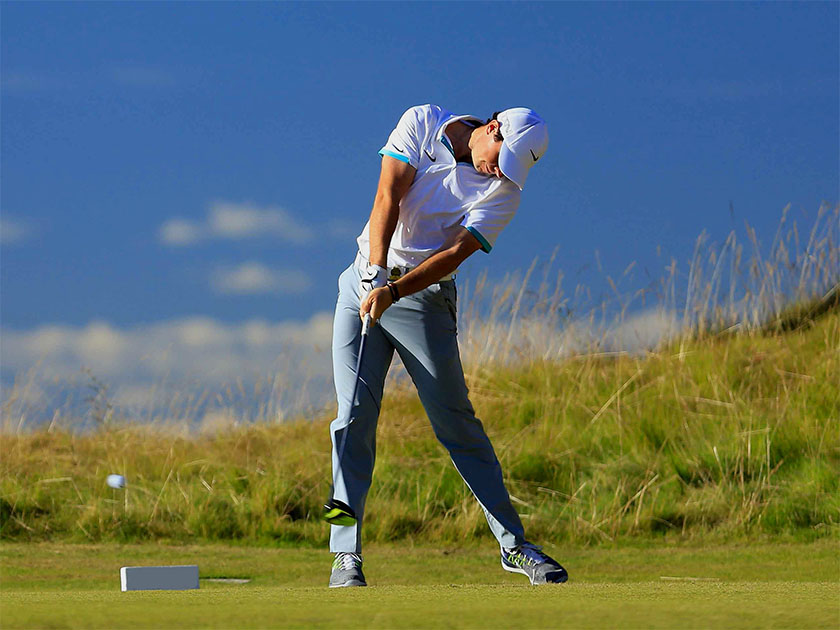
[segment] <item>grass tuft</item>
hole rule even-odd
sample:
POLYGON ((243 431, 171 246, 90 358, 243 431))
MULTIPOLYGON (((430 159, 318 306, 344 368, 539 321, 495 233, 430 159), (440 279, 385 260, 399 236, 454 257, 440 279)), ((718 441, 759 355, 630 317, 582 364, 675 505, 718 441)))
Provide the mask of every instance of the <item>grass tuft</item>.
MULTIPOLYGON (((803 249, 796 228, 777 234, 769 256, 764 257, 752 231, 753 260, 744 263, 733 233, 722 247, 703 250, 700 238, 677 309, 676 266, 658 289, 661 305, 682 313, 681 332, 652 349, 615 353, 594 316, 573 319, 560 285, 562 274, 552 283, 547 266, 537 292, 528 292, 526 282, 507 282, 493 288, 490 319, 481 317, 482 280, 463 309, 472 326, 461 325, 461 342, 472 401, 495 446, 513 500, 532 539, 592 543, 641 538, 736 540, 766 536, 814 539, 840 534, 840 313, 838 291, 840 210, 822 209, 803 249), (587 329, 591 344, 571 345, 567 333, 587 329)), ((20 541, 244 541, 263 544, 325 544, 329 530, 319 518, 330 480, 328 424, 332 413, 285 423, 232 424, 205 433, 115 419, 104 385, 97 381, 90 398, 96 429, 79 434, 56 425, 24 432, 23 414, 11 413, 14 396, 4 410, 4 430, 0 435, 0 539, 20 541), (109 472, 126 475, 129 487, 117 491, 104 484, 109 472)), ((443 543, 490 537, 482 512, 433 434, 417 397, 405 383, 389 389, 380 416, 376 472, 367 502, 366 541, 423 540, 443 543)), ((621 318, 630 305, 614 282, 621 318)))
MULTIPOLYGON (((840 397, 835 376, 840 373, 840 313, 830 310, 808 325, 781 334, 685 340, 643 357, 579 357, 565 362, 537 361, 469 377, 475 406, 497 448, 510 492, 532 538, 592 543, 647 537, 735 539, 765 535, 813 538, 838 535, 840 520, 840 397)), ((162 539, 175 541, 206 540, 323 544, 329 530, 320 520, 321 503, 329 491, 328 415, 312 421, 249 425, 210 435, 181 436, 138 425, 104 425, 93 432, 42 431, 0 435, 0 537, 6 540, 135 541, 162 539), (116 491, 104 483, 112 471, 127 475, 128 488, 116 491)), ((410 393, 400 389, 386 396, 379 427, 377 468, 368 501, 365 535, 368 541, 423 540, 453 542, 490 536, 480 510, 433 435, 420 405, 410 393)))

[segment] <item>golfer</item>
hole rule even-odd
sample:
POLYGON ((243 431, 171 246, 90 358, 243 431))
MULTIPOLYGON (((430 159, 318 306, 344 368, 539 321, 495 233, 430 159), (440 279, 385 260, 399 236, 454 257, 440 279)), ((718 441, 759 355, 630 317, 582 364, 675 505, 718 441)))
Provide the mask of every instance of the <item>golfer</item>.
POLYGON ((520 107, 498 112, 485 122, 470 115, 456 115, 436 105, 422 105, 406 110, 380 152, 382 158, 380 178, 370 219, 359 237, 357 258, 340 276, 332 344, 335 384, 339 408, 337 419, 331 423, 334 497, 351 507, 357 518, 355 525, 331 525, 330 551, 335 554, 329 587, 363 586, 361 531, 375 457, 375 434, 386 375, 395 350, 411 376, 438 439, 447 449, 459 473, 478 500, 500 548, 503 569, 526 575, 534 585, 567 580, 565 569, 525 538, 523 526, 506 490, 499 461, 468 396, 456 338, 456 291, 454 275, 461 262, 478 250, 490 253, 499 235, 515 215, 529 170, 543 157, 549 143, 546 123, 532 110, 520 107), (356 400, 352 400, 362 318, 369 313, 373 322, 367 339, 356 400), (337 447, 347 432, 343 461, 338 462, 337 447))

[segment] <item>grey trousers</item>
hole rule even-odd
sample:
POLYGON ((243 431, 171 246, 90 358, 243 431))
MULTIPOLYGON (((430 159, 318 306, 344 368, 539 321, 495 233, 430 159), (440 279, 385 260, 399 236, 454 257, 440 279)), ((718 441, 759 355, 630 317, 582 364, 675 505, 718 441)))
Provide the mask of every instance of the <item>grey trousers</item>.
POLYGON ((404 297, 390 307, 370 330, 361 368, 361 381, 356 400, 351 401, 361 331, 358 263, 354 263, 340 275, 332 344, 334 379, 338 402, 337 418, 331 423, 332 463, 336 482, 333 496, 353 507, 358 523, 353 526, 331 526, 330 548, 332 552, 361 552, 361 535, 366 497, 370 486, 375 458, 376 430, 386 375, 395 350, 399 355, 415 385, 436 436, 448 451, 456 468, 481 505, 493 534, 503 547, 512 547, 525 542, 522 523, 511 503, 494 450, 469 400, 456 338, 456 292, 454 280, 442 282, 413 295, 404 297), (347 440, 341 468, 337 469, 337 449, 346 430, 347 440))

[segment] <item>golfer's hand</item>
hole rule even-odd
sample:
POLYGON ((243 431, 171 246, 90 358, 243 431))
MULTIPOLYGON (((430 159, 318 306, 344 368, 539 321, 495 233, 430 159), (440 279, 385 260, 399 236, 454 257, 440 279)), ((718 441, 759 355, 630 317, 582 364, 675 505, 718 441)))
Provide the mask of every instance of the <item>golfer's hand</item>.
POLYGON ((387 286, 371 290, 363 300, 360 309, 360 316, 363 320, 367 313, 370 313, 373 323, 377 322, 385 311, 393 302, 390 292, 387 286))
POLYGON ((388 279, 388 270, 384 267, 370 263, 368 263, 366 269, 361 272, 360 289, 361 296, 364 297, 373 289, 386 286, 388 279))

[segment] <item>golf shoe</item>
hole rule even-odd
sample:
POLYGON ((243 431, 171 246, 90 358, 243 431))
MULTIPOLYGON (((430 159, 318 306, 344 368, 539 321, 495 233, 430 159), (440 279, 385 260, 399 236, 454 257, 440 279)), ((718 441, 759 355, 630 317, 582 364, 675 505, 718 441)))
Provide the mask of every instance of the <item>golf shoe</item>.
POLYGON ((562 583, 567 581, 568 575, 565 569, 556 561, 546 554, 542 552, 541 547, 529 543, 525 543, 516 547, 501 549, 501 563, 504 570, 525 575, 529 578, 532 585, 538 585, 550 583, 562 583))
POLYGON ((346 552, 338 552, 335 556, 332 566, 332 570, 329 582, 329 587, 334 588, 358 586, 366 586, 366 582, 362 570, 362 559, 359 554, 346 552))

